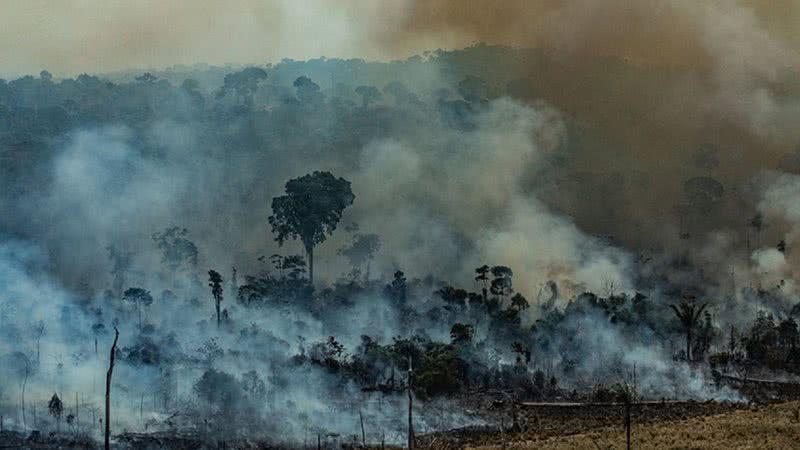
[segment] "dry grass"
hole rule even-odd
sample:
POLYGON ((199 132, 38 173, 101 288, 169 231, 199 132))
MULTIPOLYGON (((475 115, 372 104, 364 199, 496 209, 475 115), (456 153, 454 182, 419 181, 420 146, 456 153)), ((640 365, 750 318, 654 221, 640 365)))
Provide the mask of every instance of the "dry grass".
MULTIPOLYGON (((632 429, 632 449, 722 449, 726 450, 747 449, 800 449, 800 402, 790 402, 749 410, 740 410, 714 416, 697 417, 681 421, 636 425, 632 429)), ((624 428, 620 426, 595 432, 510 443, 506 448, 514 449, 625 449, 625 439, 624 428)), ((501 446, 479 447, 485 449, 497 449, 501 446)))

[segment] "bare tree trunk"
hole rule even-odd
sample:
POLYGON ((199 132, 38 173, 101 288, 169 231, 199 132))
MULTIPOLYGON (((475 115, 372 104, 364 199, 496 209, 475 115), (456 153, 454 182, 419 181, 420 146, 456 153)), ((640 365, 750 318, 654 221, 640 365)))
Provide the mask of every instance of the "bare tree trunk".
POLYGON ((217 327, 219 328, 221 321, 220 302, 219 298, 215 298, 216 311, 217 319, 217 327))
POLYGON ((627 396, 625 402, 625 416, 626 438, 626 449, 629 450, 631 449, 631 401, 630 396, 627 396))
POLYGON ((77 434, 81 433, 80 432, 79 415, 79 405, 78 392, 76 392, 75 395, 76 404, 75 411, 75 421, 77 434))
POLYGON ((23 425, 23 429, 26 430, 27 428, 26 420, 25 401, 25 394, 27 381, 29 374, 29 364, 26 357, 25 377, 23 383, 21 393, 22 407, 23 425))
POLYGON ((106 382, 105 405, 105 431, 104 446, 105 450, 110 450, 110 394, 113 371, 115 359, 116 348, 119 335, 118 329, 115 326, 115 337, 111 349, 109 362, 110 360, 109 368, 107 372, 106 382))
POLYGON ((309 282, 313 287, 314 279, 314 260, 313 245, 305 245, 305 247, 309 262, 309 282))
POLYGON ((413 417, 412 410, 413 406, 412 383, 413 370, 412 369, 412 361, 409 356, 408 363, 409 366, 408 371, 408 382, 407 382, 408 400, 408 449, 413 450, 415 447, 415 442, 413 426, 413 417))
POLYGON ((361 427, 362 441, 362 446, 366 448, 366 441, 364 424, 363 415, 361 411, 359 411, 360 423, 361 427))

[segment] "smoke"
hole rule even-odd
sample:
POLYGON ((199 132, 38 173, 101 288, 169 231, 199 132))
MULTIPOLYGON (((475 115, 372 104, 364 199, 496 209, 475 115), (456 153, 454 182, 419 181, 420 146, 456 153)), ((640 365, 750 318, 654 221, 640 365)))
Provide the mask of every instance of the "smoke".
MULTIPOLYGON (((363 333, 385 342, 408 333, 397 309, 374 286, 323 318, 313 310, 274 305, 255 314, 237 304, 227 284, 225 306, 237 329, 217 331, 209 296, 197 277, 213 267, 229 281, 232 266, 248 276, 269 270, 258 257, 302 252, 296 241, 279 248, 268 228, 269 203, 288 179, 320 169, 351 180, 356 199, 333 236, 315 250, 320 283, 338 290, 352 269, 337 251, 348 241, 345 223, 381 237, 368 282, 379 286, 397 269, 407 273, 419 315, 413 329, 447 342, 450 329, 434 319, 439 305, 432 292, 444 282, 473 290, 475 268, 483 264, 511 266, 515 289, 532 301, 549 288, 560 308, 584 290, 609 295, 644 289, 661 308, 687 292, 720 299, 719 319, 740 324, 762 307, 781 313, 796 300, 799 176, 770 170, 798 171, 791 152, 799 141, 796 20, 800 10, 793 2, 733 1, 506 1, 501 9, 491 2, 252 2, 154 5, 150 2, 122 6, 88 1, 66 7, 33 2, 13 5, 0 21, 4 60, 21 72, 49 66, 61 74, 174 64, 277 61, 280 57, 355 56, 389 59, 436 47, 458 47, 479 41, 521 48, 479 46, 386 64, 328 60, 272 65, 250 111, 208 94, 202 115, 191 109, 191 95, 168 84, 120 84, 120 99, 89 90, 102 102, 126 101, 119 117, 68 124, 69 131, 47 140, 40 166, 21 192, 4 200, 16 213, 1 220, 8 236, 0 246, 0 319, 5 324, 0 341, 7 379, 19 380, 32 367, 29 395, 40 404, 55 391, 67 401, 73 392, 98 405, 108 334, 100 334, 100 356, 95 355, 93 325, 122 323, 126 358, 147 358, 155 346, 166 368, 122 362, 116 382, 118 425, 140 430, 148 420, 140 411, 144 400, 194 414, 186 423, 197 424, 208 409, 193 385, 211 368, 223 368, 236 386, 254 369, 272 390, 258 408, 244 398, 232 402, 266 421, 281 416, 286 426, 265 433, 294 441, 322 422, 342 433, 357 433, 357 418, 341 413, 359 407, 400 436, 403 403, 368 395, 320 367, 286 363, 312 349, 296 337, 319 343, 332 335, 354 352, 363 333), (115 293, 109 249, 131 256, 123 285, 148 288, 156 299, 145 311, 145 323, 157 332, 136 334, 135 310, 115 293), (188 227, 186 238, 197 244, 197 261, 172 268, 151 236, 170 227, 188 227), (349 83, 382 85, 402 79, 413 94, 360 107, 349 83), (292 96, 291 80, 310 72, 325 94, 292 96), (39 343, 31 334, 40 319, 48 326, 39 343), (39 345, 46 350, 34 363, 31 356, 39 345), (29 17, 42 17, 32 29, 29 17)), ((730 392, 708 391, 706 379, 669 361, 677 345, 652 334, 655 326, 623 331, 591 312, 556 334, 556 344, 583 356, 571 381, 592 384, 593 377, 626 378, 625 368, 637 363, 646 395, 735 398, 730 392)), ((449 404, 420 417, 423 430, 475 422, 469 415, 445 413, 449 404)), ((2 403, 10 415, 17 393, 4 385, 2 403)), ((8 107, 24 118, 24 95, 8 107)), ((540 317, 524 311, 525 327, 540 317)), ((485 351, 480 363, 497 362, 485 351)))

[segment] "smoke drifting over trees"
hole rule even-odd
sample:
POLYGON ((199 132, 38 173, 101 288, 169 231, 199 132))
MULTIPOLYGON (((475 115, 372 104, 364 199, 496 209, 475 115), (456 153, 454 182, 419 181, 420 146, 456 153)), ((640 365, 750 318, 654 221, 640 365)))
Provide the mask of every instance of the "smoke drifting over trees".
POLYGON ((455 50, 437 50, 389 62, 326 58, 242 66, 199 65, 68 77, 47 72, 0 81, 0 376, 0 409, 7 427, 30 431, 32 405, 39 405, 39 428, 62 431, 71 413, 75 429, 100 438, 107 351, 119 329, 111 399, 112 430, 190 430, 208 436, 256 437, 297 444, 308 436, 357 435, 371 442, 405 442, 408 395, 413 395, 416 433, 485 421, 450 404, 476 389, 509 389, 535 399, 584 398, 602 385, 628 381, 635 363, 639 393, 646 397, 740 399, 742 394, 715 381, 712 373, 766 373, 788 379, 800 375, 798 239, 800 235, 800 136, 794 124, 800 91, 794 42, 758 2, 672 2, 660 9, 647 2, 629 2, 599 10, 589 2, 510 2, 506 12, 480 14, 455 2, 403 3, 390 31, 370 30, 373 48, 394 56, 449 29, 459 45, 474 38, 492 42, 455 50), (525 32, 522 25, 540 12, 566 25, 554 31, 540 19, 525 32), (621 37, 615 24, 630 20, 638 24, 621 37))

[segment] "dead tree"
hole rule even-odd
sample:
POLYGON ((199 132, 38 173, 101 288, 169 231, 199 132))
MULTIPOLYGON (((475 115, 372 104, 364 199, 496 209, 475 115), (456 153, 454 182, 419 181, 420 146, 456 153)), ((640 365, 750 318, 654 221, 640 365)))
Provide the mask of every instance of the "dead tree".
POLYGON ((106 382, 105 405, 105 431, 104 446, 105 450, 110 450, 110 393, 117 343, 119 335, 118 329, 115 326, 115 337, 110 351, 109 368, 107 372, 106 382))
POLYGON ((625 396, 625 416, 626 438, 626 449, 631 450, 631 400, 629 396, 625 396))
POLYGON ((408 399, 408 449, 413 450, 415 447, 415 442, 413 426, 413 418, 412 411, 413 405, 412 382, 413 371, 412 368, 412 361, 409 356, 408 363, 408 379, 407 383, 408 399))
POLYGON ((30 370, 29 367, 29 362, 27 358, 25 360, 25 371, 24 380, 22 384, 21 391, 22 416, 23 418, 23 429, 27 430, 26 416, 25 403, 25 395, 27 382, 29 375, 30 370))
POLYGON ((362 445, 365 449, 366 447, 366 440, 364 424, 363 415, 361 411, 359 411, 360 425, 361 425, 362 445))

